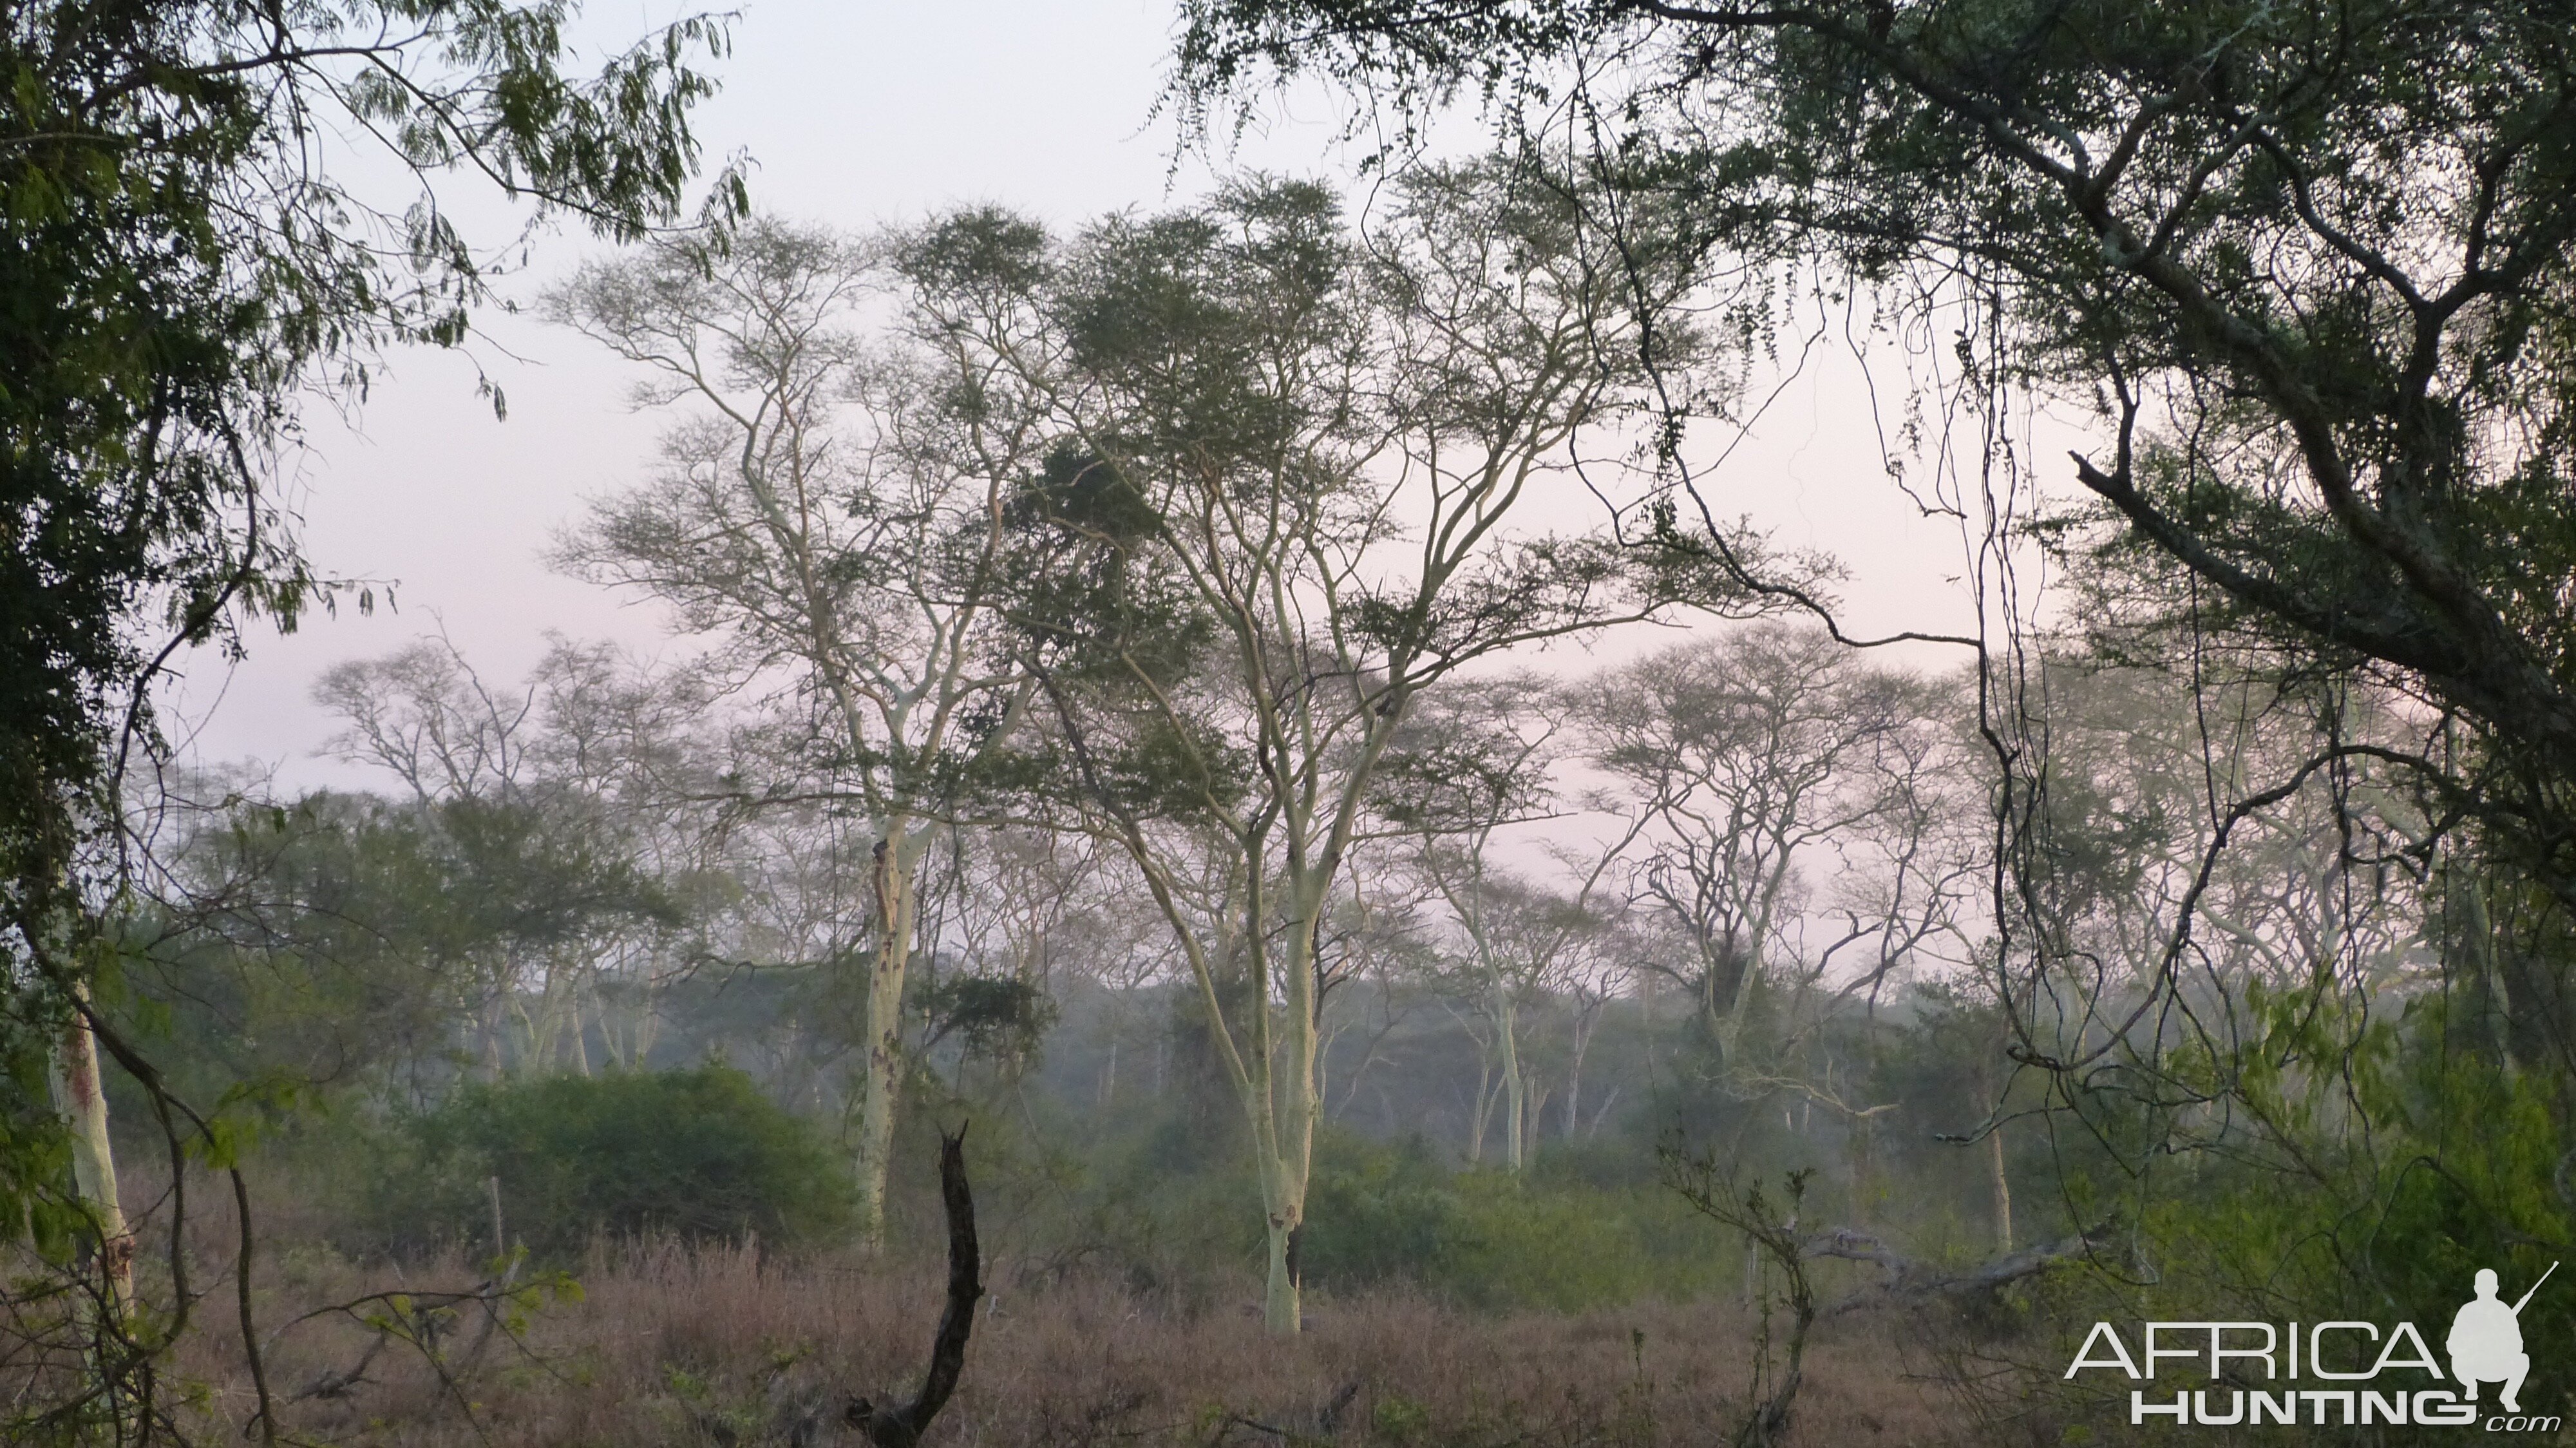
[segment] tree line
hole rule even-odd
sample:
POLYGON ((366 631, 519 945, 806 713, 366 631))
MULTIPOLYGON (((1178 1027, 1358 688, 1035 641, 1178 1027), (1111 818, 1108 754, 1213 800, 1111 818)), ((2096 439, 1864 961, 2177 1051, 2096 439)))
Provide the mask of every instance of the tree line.
POLYGON ((174 1174, 237 1168, 240 1125, 343 1078, 423 1103, 470 1077, 651 1064, 692 984, 803 969, 821 992, 776 1018, 774 1090, 847 1115, 859 1240, 884 1239, 891 1144, 926 1079, 1043 1068, 1050 1016, 1163 1008, 1240 1141, 1274 1332, 1296 1331, 1319 1134, 1433 1002, 1460 1041, 1458 1149, 1524 1172, 1551 1104, 1574 1136, 1605 1023, 1621 1021, 1681 1182, 1793 1267, 1811 1247, 1748 1182, 1830 1140, 1855 1214, 1892 1155, 1934 1139, 1985 1168, 1992 1245, 2034 1214, 2073 1234, 2055 1307, 2127 1292, 2218 1317, 2306 1316, 2449 1293, 2470 1268, 2560 1251, 2570 1219, 2565 477, 2572 83, 2558 18, 2537 7, 2305 4, 1338 5, 1192 0, 1165 101, 1205 135, 1276 81, 1325 79, 1396 137, 1364 207, 1311 182, 1246 176, 1204 201, 1057 232, 994 208, 859 239, 755 215, 729 178, 700 230, 677 230, 716 26, 694 21, 575 81, 550 7, 422 6, 409 40, 343 15, 57 4, 8 11, 8 417, 12 663, 1 708, 11 1084, 0 1196, 45 1272, 36 1335, 84 1365, 31 1423, 153 1423, 150 1374, 200 1297, 174 1244, 157 1303, 138 1296, 106 1099, 131 1084, 174 1174), (221 779, 154 782, 151 684, 178 650, 335 596, 275 524, 263 481, 306 386, 359 390, 381 345, 462 340, 486 270, 435 205, 370 213, 303 162, 316 108, 372 128, 410 175, 466 169, 636 245, 548 293, 544 315, 626 361, 667 430, 654 468, 560 534, 559 567, 657 601, 701 647, 658 673, 567 641, 524 688, 497 689, 435 645, 340 670, 322 692, 387 790, 278 800, 221 779), (1977 628, 1858 638, 1836 602, 1837 567, 1732 522, 1704 440, 1758 419, 1789 304, 1839 308, 1857 356, 1902 359, 1890 480, 1962 533, 1977 628), (1406 149, 1472 91, 1498 147, 1463 161, 1406 149), (1532 666, 1686 620, 1698 639, 1610 669, 1532 666), (2091 439, 2060 465, 2025 452, 2042 412, 2091 439), (1931 1078, 1967 1120, 1916 1123, 1931 1078))

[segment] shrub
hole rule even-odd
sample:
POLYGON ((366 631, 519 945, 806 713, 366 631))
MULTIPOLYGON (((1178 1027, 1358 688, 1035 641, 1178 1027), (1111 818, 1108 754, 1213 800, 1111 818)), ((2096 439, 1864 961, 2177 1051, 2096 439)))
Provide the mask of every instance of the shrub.
POLYGON ((1461 1229, 1442 1259, 1436 1284, 1457 1300, 1485 1310, 1540 1306, 1568 1312, 1634 1301, 1674 1282, 1668 1266, 1652 1256, 1634 1214, 1639 1194, 1583 1186, 1549 1187, 1490 1171, 1462 1173, 1454 1185, 1460 1202, 1461 1229))
POLYGON ((1465 1206, 1453 1188, 1452 1174, 1433 1160, 1429 1147, 1418 1138, 1392 1145, 1368 1142, 1338 1130, 1318 1132, 1315 1167, 1310 1183, 1301 1253, 1306 1280, 1343 1291, 1393 1280, 1433 1285, 1465 1229, 1465 1206))
POLYGON ((488 1242, 485 1181, 498 1177, 508 1235, 543 1257, 577 1253, 594 1234, 672 1233, 689 1238, 808 1240, 836 1231, 847 1222, 852 1188, 838 1153, 812 1124, 777 1107, 738 1069, 710 1064, 691 1070, 551 1078, 468 1087, 441 1109, 409 1121, 401 1170, 380 1177, 377 1206, 395 1244, 416 1246, 440 1230, 460 1232, 467 1242, 488 1242), (398 1192, 394 1182, 407 1175, 417 1179, 398 1192))
POLYGON ((1565 1172, 1533 1173, 1525 1180, 1491 1169, 1451 1170, 1420 1140, 1397 1144, 1374 1143, 1337 1130, 1319 1131, 1302 1251, 1308 1281, 1329 1290, 1351 1290, 1391 1281, 1414 1283, 1450 1300, 1485 1309, 1537 1307, 1576 1311, 1652 1297, 1681 1297, 1714 1284, 1738 1257, 1721 1250, 1705 1223, 1694 1220, 1682 1200, 1661 1185, 1603 1186, 1565 1172))

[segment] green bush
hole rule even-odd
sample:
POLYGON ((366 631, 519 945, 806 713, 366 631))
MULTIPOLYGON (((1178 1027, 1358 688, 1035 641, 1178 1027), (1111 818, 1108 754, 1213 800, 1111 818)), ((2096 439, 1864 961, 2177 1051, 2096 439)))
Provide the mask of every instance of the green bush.
POLYGON ((1335 1129, 1318 1132, 1315 1166, 1310 1182, 1301 1252, 1304 1278, 1324 1287, 1349 1288, 1396 1280, 1431 1286, 1466 1230, 1466 1207, 1453 1188, 1453 1174, 1434 1160, 1428 1146, 1417 1138, 1396 1146, 1369 1142, 1335 1129))
POLYGON ((1569 1311, 1626 1303, 1678 1285, 1671 1262, 1659 1260, 1638 1209, 1660 1188, 1610 1190, 1580 1185, 1550 1186, 1489 1171, 1460 1174, 1456 1185, 1463 1229, 1441 1262, 1437 1283, 1447 1294, 1478 1308, 1541 1307, 1569 1311))
POLYGON ((1447 1169, 1423 1142, 1382 1145, 1330 1130, 1319 1133, 1302 1250, 1307 1279, 1322 1288, 1346 1290, 1389 1281, 1406 1281, 1479 1308, 1540 1307, 1571 1311, 1659 1296, 1686 1296, 1713 1283, 1719 1271, 1716 1235, 1676 1195, 1656 1183, 1608 1187, 1561 1173, 1532 1173, 1526 1181, 1495 1170, 1447 1169))
POLYGON ((710 1064, 693 1070, 551 1078, 469 1087, 436 1112, 411 1119, 401 1134, 400 1159, 379 1175, 376 1206, 392 1245, 418 1247, 442 1233, 478 1245, 489 1245, 487 1178, 498 1177, 507 1233, 542 1257, 577 1253, 593 1235, 671 1233, 690 1238, 813 1240, 846 1225, 853 1191, 838 1152, 812 1124, 777 1107, 738 1069, 710 1064))

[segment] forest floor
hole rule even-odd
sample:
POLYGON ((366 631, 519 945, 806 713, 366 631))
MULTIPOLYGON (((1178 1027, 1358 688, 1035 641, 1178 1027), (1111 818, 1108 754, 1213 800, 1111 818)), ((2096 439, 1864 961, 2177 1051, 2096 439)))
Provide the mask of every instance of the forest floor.
MULTIPOLYGON (((1761 1321, 1738 1303, 1642 1304, 1581 1314, 1475 1313, 1400 1292, 1312 1302, 1306 1334, 1285 1346, 1265 1337, 1250 1299, 1186 1306, 1112 1282, 1076 1279, 998 1292, 979 1313, 959 1392, 924 1441, 1018 1448, 1350 1444, 1641 1448, 1733 1442, 1749 1411, 1761 1321)), ((382 1300, 279 1328, 312 1307, 402 1285, 410 1323, 436 1321, 434 1289, 474 1281, 466 1262, 363 1271, 327 1253, 289 1250, 271 1259, 258 1295, 270 1383, 284 1434, 305 1441, 464 1448, 541 1448, 790 1444, 804 1418, 811 1445, 861 1441, 837 1425, 850 1393, 908 1396, 918 1382, 941 1301, 939 1270, 820 1258, 766 1258, 752 1249, 662 1247, 593 1254, 577 1299, 547 1301, 528 1314, 520 1337, 498 1332, 476 1353, 483 1308, 466 1302, 439 1339, 443 1369, 398 1335, 378 1340, 391 1305, 382 1300), (362 1382, 332 1387, 363 1361, 362 1382)), ((1808 1446, 2000 1442, 1995 1423, 1974 1424, 1920 1324, 1856 1316, 1820 1322, 1809 1341, 1789 1442, 1808 1446)), ((256 1400, 223 1313, 209 1300, 204 1334, 182 1369, 214 1389, 203 1408, 209 1439, 240 1431, 256 1400)), ((1775 1356, 1787 1324, 1774 1317, 1775 1356)))

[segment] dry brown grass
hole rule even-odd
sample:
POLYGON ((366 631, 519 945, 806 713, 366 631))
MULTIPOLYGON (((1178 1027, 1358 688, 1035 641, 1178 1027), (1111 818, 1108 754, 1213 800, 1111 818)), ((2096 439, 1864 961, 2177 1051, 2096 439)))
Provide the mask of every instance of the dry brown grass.
MULTIPOLYGON (((1756 1323, 1735 1304, 1656 1304, 1583 1314, 1475 1315, 1401 1292, 1314 1303, 1307 1335, 1285 1348, 1268 1340, 1246 1305, 1197 1310, 1096 1280, 1002 1293, 979 1318, 961 1390, 931 1432, 933 1444, 1056 1445, 1388 1444, 1393 1445, 1679 1445, 1729 1441, 1745 1410, 1756 1323)), ((848 1392, 909 1391, 920 1370, 939 1303, 935 1270, 668 1245, 594 1255, 581 1300, 550 1306, 531 1319, 523 1350, 500 1341, 452 1388, 411 1348, 384 1350, 353 1394, 286 1404, 284 1426, 311 1441, 510 1448, 784 1442, 797 1414, 821 1408, 828 1426, 848 1392)), ((1963 1442, 1903 1330, 1852 1320, 1818 1326, 1793 1437, 1803 1445, 1963 1442)), ((275 1325, 314 1305, 393 1285, 392 1268, 362 1270, 315 1252, 285 1253, 262 1274, 261 1317, 275 1325)), ((374 1334, 352 1320, 324 1318, 283 1333, 268 1355, 279 1398, 356 1361, 374 1334)), ((205 1408, 209 1437, 238 1432, 253 1399, 228 1325, 213 1319, 183 1366, 215 1389, 205 1408)), ((412 1289, 468 1283, 474 1271, 457 1260, 402 1273, 412 1289)))

